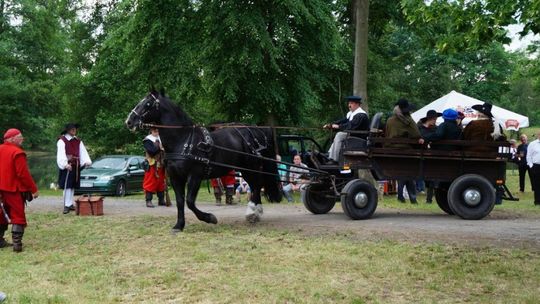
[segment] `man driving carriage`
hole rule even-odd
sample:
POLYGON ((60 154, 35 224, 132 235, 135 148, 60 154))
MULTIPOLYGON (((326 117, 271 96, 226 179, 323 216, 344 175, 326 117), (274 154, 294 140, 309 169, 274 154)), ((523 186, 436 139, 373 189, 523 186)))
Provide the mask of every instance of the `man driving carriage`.
MULTIPOLYGON (((340 131, 336 135, 332 144, 329 150, 330 163, 337 164, 339 157, 343 141, 348 137, 349 133, 344 131, 369 131, 369 119, 367 114, 361 107, 361 97, 352 95, 345 98, 347 99, 349 111, 345 117, 332 123, 323 125, 323 128, 336 130, 340 131)), ((365 138, 368 134, 358 134, 357 137, 365 138)))

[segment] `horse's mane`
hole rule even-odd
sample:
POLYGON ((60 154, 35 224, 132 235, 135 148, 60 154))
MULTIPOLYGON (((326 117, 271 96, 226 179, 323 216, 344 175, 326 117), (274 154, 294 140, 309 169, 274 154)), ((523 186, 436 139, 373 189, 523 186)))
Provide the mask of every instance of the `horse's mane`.
POLYGON ((180 123, 183 125, 193 125, 193 121, 186 112, 185 112, 175 103, 167 96, 163 93, 157 92, 153 92, 151 93, 156 94, 158 95, 160 100, 161 106, 163 106, 168 110, 173 111, 180 119, 180 123))

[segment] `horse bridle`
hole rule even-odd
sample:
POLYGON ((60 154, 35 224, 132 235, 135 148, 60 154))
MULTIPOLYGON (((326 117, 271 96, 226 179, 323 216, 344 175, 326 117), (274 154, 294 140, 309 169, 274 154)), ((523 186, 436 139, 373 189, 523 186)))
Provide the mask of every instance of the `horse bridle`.
MULTIPOLYGON (((150 109, 151 107, 155 107, 157 111, 159 108, 160 102, 158 97, 157 97, 152 93, 150 93, 150 94, 153 99, 154 100, 148 101, 146 102, 151 103, 149 102, 153 103, 147 108, 150 109)), ((137 113, 137 112, 135 109, 136 107, 131 110, 131 113, 136 115, 136 116, 139 120, 139 126, 140 128, 143 124, 143 118, 147 115, 149 111, 145 111, 145 113, 141 114, 137 113)))

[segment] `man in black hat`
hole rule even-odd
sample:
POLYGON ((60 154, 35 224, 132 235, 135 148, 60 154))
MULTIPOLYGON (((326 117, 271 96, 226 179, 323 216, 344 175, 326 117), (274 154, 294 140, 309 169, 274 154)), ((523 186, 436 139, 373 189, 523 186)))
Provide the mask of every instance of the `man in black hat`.
MULTIPOLYGON (((417 124, 421 135, 424 138, 431 136, 436 133, 437 130, 436 121, 438 117, 442 116, 442 114, 432 109, 427 112, 425 117, 419 120, 417 124)), ((432 203, 433 196, 434 192, 434 188, 435 184, 431 181, 426 181, 425 186, 427 190, 426 195, 426 203, 432 203)))
MULTIPOLYGON (((397 101, 394 108, 392 116, 387 120, 385 133, 387 138, 404 138, 417 140, 419 144, 425 143, 416 124, 410 114, 412 106, 407 100, 402 98, 397 101)), ((404 187, 407 187, 407 191, 412 204, 417 204, 416 195, 416 188, 414 180, 398 180, 398 200, 403 203, 405 202, 403 191, 404 187)), ((414 147, 410 144, 390 143, 385 145, 385 147, 392 148, 409 149, 414 147)))
MULTIPOLYGON (((463 132, 463 139, 466 140, 490 141, 501 140, 505 140, 506 138, 502 131, 502 127, 497 123, 491 111, 493 106, 489 103, 485 103, 483 104, 473 105, 472 108, 478 112, 478 118, 468 123, 463 132)), ((491 152, 494 147, 477 146, 471 150, 491 152)))
POLYGON ((58 187, 64 190, 63 194, 64 204, 63 214, 66 214, 75 209, 74 204, 74 191, 80 187, 80 171, 86 166, 90 166, 92 162, 86 149, 83 143, 76 135, 79 125, 74 123, 68 123, 58 139, 57 144, 57 163, 59 170, 58 187))
MULTIPOLYGON (((339 159, 342 143, 347 137, 349 133, 344 131, 350 130, 353 131, 369 131, 369 119, 367 114, 361 107, 361 97, 352 95, 347 97, 349 111, 344 118, 329 124, 324 125, 323 128, 337 130, 341 131, 336 134, 332 145, 329 150, 329 157, 332 163, 337 163, 339 159)), ((362 134, 357 136, 360 137, 365 138, 368 134, 362 134)))

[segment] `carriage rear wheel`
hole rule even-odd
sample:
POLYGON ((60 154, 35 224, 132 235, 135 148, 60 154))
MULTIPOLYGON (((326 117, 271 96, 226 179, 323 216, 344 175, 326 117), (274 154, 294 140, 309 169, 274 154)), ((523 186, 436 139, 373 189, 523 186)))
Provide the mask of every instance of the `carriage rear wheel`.
POLYGON ((341 192, 341 203, 345 214, 350 218, 354 220, 365 219, 370 218, 376 210, 378 201, 378 195, 377 191, 373 185, 365 180, 355 179, 347 183, 341 192))
POLYGON ((442 210, 446 213, 450 215, 454 215, 454 213, 451 209, 448 202, 448 185, 444 185, 442 184, 437 188, 435 190, 435 197, 437 204, 440 208, 442 210))
POLYGON ((302 191, 302 201, 307 210, 315 214, 325 214, 329 212, 335 206, 336 200, 335 196, 332 189, 329 186, 321 184, 310 184, 312 185, 307 185, 304 191, 302 191))
POLYGON ((476 220, 481 219, 488 215, 493 209, 495 204, 496 194, 495 188, 492 185, 487 179, 482 176, 475 174, 467 174, 457 178, 451 185, 448 191, 448 198, 449 204, 454 213, 464 219, 476 220))

